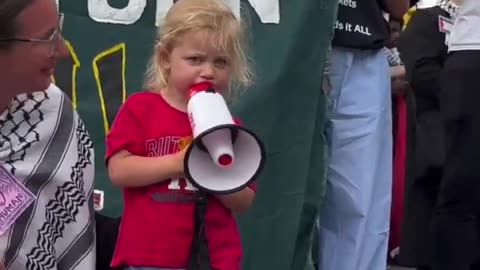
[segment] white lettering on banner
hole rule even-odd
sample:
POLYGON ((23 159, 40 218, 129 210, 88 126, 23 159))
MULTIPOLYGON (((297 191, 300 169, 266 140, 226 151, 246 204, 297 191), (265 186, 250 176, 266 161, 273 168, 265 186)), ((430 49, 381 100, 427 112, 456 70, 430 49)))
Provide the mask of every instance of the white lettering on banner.
POLYGON ((249 0, 252 6, 256 11, 260 18, 263 24, 264 23, 268 23, 279 24, 280 20, 280 11, 279 0, 269 0, 271 1, 263 0, 249 0))
POLYGON ((162 20, 166 15, 171 6, 174 4, 174 0, 157 0, 156 5, 156 13, 155 26, 157 26, 158 27, 162 20))
MULTIPOLYGON (((129 0, 127 6, 123 8, 115 8, 111 7, 107 0, 88 0, 88 12, 90 17, 97 22, 129 25, 134 23, 140 19, 146 6, 147 0, 129 0)), ((249 0, 250 3, 259 16, 262 23, 271 23, 278 24, 280 20, 280 9, 279 0, 249 0)), ((172 0, 156 0, 156 26, 158 26, 162 19, 168 11, 175 1, 172 0)), ((236 16, 240 18, 240 0, 224 0, 232 9, 236 15, 236 16)))
POLYGON ((93 19, 98 22, 108 23, 127 24, 132 24, 141 18, 142 15, 146 6, 146 0, 129 0, 127 6, 120 9, 111 7, 107 0, 88 0, 88 10, 89 16, 93 19))
MULTIPOLYGON (((156 19, 156 26, 159 26, 162 20, 167 13, 168 11, 174 3, 174 1, 172 0, 157 0, 156 19)), ((228 6, 232 9, 237 17, 238 19, 240 16, 240 0, 224 0, 228 6)))

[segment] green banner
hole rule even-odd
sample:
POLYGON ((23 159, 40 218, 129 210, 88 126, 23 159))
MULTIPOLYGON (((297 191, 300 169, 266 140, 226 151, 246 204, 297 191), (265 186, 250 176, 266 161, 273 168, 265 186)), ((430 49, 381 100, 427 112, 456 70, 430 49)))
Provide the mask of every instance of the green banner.
MULTIPOLYGON (((309 269, 311 241, 314 219, 320 203, 324 182, 324 142, 323 130, 325 115, 325 98, 322 88, 322 76, 325 57, 332 33, 332 28, 338 0, 226 0, 241 18, 249 24, 251 36, 251 56, 255 61, 256 83, 233 106, 234 112, 240 116, 246 126, 255 131, 265 143, 267 151, 267 161, 264 171, 258 181, 258 192, 253 208, 248 214, 239 218, 245 253, 244 269, 289 269, 294 270, 309 269)), ((105 137, 119 107, 129 94, 141 90, 146 63, 152 52, 156 18, 162 17, 174 1, 170 0, 89 0, 75 1, 59 0, 60 11, 65 13, 64 31, 71 57, 60 62, 54 77, 55 82, 69 95, 86 124, 95 143, 96 157, 96 188, 105 192, 105 203, 103 213, 112 216, 120 216, 122 208, 120 190, 110 185, 104 163, 105 137)))
POLYGON ((265 169, 258 182, 258 189, 255 204, 246 216, 239 218, 245 251, 244 268, 249 270, 264 269, 275 269, 294 270, 313 269, 311 261, 311 252, 315 218, 323 195, 325 180, 325 144, 324 130, 326 106, 325 97, 322 87, 322 76, 326 54, 333 32, 332 27, 338 4, 337 0, 281 1, 281 20, 279 25, 264 25, 257 21, 253 22, 254 49, 254 58, 257 64, 258 81, 253 89, 247 93, 235 107, 246 126, 254 128, 265 142, 268 155, 265 169))

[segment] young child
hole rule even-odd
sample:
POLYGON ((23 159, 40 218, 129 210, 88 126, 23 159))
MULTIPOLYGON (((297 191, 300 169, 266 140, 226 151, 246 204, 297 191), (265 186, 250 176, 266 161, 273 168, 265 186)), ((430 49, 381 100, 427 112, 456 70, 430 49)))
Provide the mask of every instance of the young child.
MULTIPOLYGON (((187 114, 187 92, 192 85, 201 82, 210 82, 218 92, 227 95, 232 83, 244 88, 252 81, 244 50, 244 28, 229 8, 220 0, 179 0, 170 9, 160 30, 149 70, 147 74, 146 91, 131 95, 120 110, 107 137, 106 163, 112 183, 123 188, 124 209, 116 248, 111 266, 127 269, 186 269, 194 236, 195 187, 184 179, 183 170, 184 150, 179 150, 181 139, 192 135, 187 114)), ((222 196, 207 195, 207 207, 205 217, 206 237, 212 270, 240 270, 241 244, 236 223, 232 213, 244 211, 250 207, 255 195, 254 188, 248 187, 238 192, 222 196)))

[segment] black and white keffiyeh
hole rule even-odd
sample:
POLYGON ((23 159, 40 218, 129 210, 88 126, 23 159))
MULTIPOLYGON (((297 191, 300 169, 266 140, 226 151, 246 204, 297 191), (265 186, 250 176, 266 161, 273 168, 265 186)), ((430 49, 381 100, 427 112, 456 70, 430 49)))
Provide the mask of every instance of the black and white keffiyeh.
POLYGON ((398 66, 403 64, 401 60, 400 55, 397 49, 398 48, 385 48, 385 51, 387 55, 388 62, 390 67, 398 66))
POLYGON ((0 116, 0 164, 10 171, 19 181, 37 197, 36 201, 30 205, 0 239, 0 261, 4 263, 7 269, 46 270, 90 270, 95 268, 95 237, 93 200, 94 160, 94 152, 92 142, 86 129, 67 96, 53 84, 46 90, 17 96, 0 116))
POLYGON ((452 19, 454 18, 458 9, 458 5, 457 5, 453 3, 449 0, 438 0, 437 5, 439 7, 450 15, 452 19))

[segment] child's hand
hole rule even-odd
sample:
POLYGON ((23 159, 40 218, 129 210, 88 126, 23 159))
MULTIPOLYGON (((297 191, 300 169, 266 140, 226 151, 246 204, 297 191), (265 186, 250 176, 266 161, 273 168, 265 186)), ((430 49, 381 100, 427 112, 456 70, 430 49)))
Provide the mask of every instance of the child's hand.
POLYGON ((183 176, 184 168, 184 161, 186 152, 188 148, 188 147, 192 141, 192 136, 191 136, 180 139, 178 142, 178 144, 180 151, 175 154, 175 158, 176 158, 179 170, 182 174, 183 176))
POLYGON ((395 66, 390 68, 390 71, 391 79, 405 79, 406 73, 405 67, 402 65, 398 65, 400 66, 395 66))
POLYGON ((188 148, 185 148, 174 154, 174 158, 175 158, 179 174, 180 172, 182 177, 184 173, 184 162, 185 156, 187 149, 188 148))
POLYGON ((189 137, 185 137, 179 140, 178 141, 178 146, 180 150, 184 150, 188 148, 188 147, 191 143, 193 139, 193 137, 191 136, 187 136, 189 137))

